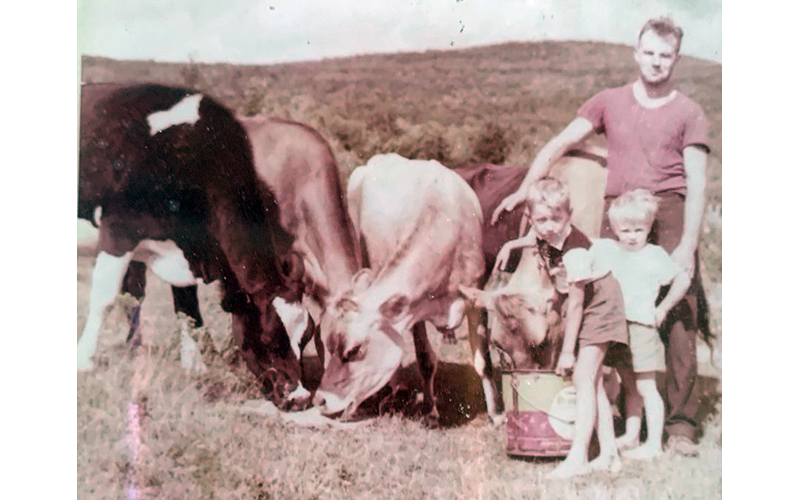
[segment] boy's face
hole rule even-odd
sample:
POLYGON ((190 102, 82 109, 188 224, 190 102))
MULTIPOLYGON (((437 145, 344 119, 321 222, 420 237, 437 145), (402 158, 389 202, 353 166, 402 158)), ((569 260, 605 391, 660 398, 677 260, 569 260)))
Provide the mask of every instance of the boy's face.
POLYGON ((537 236, 551 244, 555 244, 561 240, 566 229, 570 221, 570 216, 568 212, 559 206, 554 208, 543 204, 536 204, 531 207, 532 217, 532 226, 537 236))
POLYGON ((621 245, 628 251, 637 251, 643 248, 646 244, 647 237, 650 231, 650 224, 646 221, 635 221, 628 220, 615 223, 613 227, 621 245))

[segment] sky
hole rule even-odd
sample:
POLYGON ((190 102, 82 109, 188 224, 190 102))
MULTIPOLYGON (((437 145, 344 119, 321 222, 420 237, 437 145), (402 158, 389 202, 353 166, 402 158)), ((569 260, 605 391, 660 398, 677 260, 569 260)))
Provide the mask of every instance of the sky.
POLYGON ((201 62, 268 63, 311 60, 359 54, 461 48, 511 41, 557 40, 596 40, 633 45, 641 25, 649 18, 669 14, 685 31, 682 53, 718 62, 722 59, 721 0, 334 0, 78 0, 78 50, 81 55, 94 55, 125 59, 151 59, 161 61, 186 61, 190 59, 201 62))

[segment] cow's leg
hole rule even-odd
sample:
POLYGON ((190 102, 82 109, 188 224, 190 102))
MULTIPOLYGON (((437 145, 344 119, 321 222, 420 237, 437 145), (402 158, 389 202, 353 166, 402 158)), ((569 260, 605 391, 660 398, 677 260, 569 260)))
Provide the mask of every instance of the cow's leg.
POLYGON ((132 348, 141 345, 140 319, 141 305, 145 295, 146 279, 146 275, 147 267, 145 263, 137 261, 131 261, 129 265, 123 281, 122 294, 129 294, 136 299, 136 303, 128 310, 129 332, 126 341, 132 348))
MULTIPOLYGON (((324 348, 321 343, 320 329, 319 329, 314 321, 312 316, 308 313, 307 318, 307 326, 303 334, 299 344, 300 357, 301 377, 304 375, 304 366, 302 354, 305 348, 312 339, 315 341, 315 347, 318 351, 324 348)), ((321 360, 325 353, 323 352, 317 355, 321 360)))
POLYGON ((444 343, 453 344, 457 343, 456 334, 456 330, 461 324, 463 320, 466 306, 464 299, 458 298, 451 303, 449 307, 445 327, 437 326, 437 330, 442 334, 444 343))
POLYGON ((466 312, 468 323, 470 349, 475 370, 481 379, 488 415, 494 425, 500 425, 503 421, 503 414, 498 411, 497 394, 493 379, 493 369, 489 349, 489 333, 486 328, 487 315, 484 309, 469 307, 466 312))
MULTIPOLYGON (((195 286, 194 298, 196 302, 196 279, 183 253, 173 241, 158 242, 149 241, 148 248, 151 252, 146 262, 149 268, 160 278, 174 287, 184 287, 195 286)), ((190 335, 190 323, 194 320, 189 315, 179 314, 181 337, 181 367, 189 374, 201 374, 206 372, 207 368, 202 359, 199 348, 190 335)), ((197 312, 199 316, 199 306, 197 312)))
POLYGON ((187 287, 172 286, 173 303, 176 314, 183 313, 194 321, 194 325, 197 329, 204 325, 199 306, 198 293, 198 285, 185 286, 187 287))
POLYGON ((89 370, 93 369, 92 357, 96 350, 98 335, 106 316, 121 288, 124 276, 133 256, 133 252, 128 252, 120 256, 114 256, 101 250, 97 258, 92 276, 92 285, 89 304, 89 313, 87 321, 77 347, 77 359, 79 371, 89 370))
MULTIPOLYGON (((313 327, 310 323, 310 317, 307 311, 298 303, 290 303, 280 297, 274 297, 272 304, 281 320, 289 337, 291 347, 299 361, 300 365, 301 377, 302 379, 303 368, 302 351, 307 343, 302 341, 310 325, 313 327)), ((293 403, 307 400, 310 396, 310 392, 300 383, 295 390, 290 393, 287 397, 288 403, 293 403)))
POLYGON ((228 296, 225 302, 232 307, 232 330, 234 341, 238 347, 249 369, 263 385, 267 397, 283 408, 302 406, 296 401, 289 401, 290 390, 295 391, 298 386, 303 387, 300 381, 299 364, 291 357, 292 351, 283 324, 271 303, 266 305, 262 314, 259 307, 255 304, 240 301, 244 296, 228 296))
POLYGON ((431 406, 430 412, 426 417, 425 422, 428 427, 433 428, 437 428, 439 424, 439 416, 434 393, 434 380, 437 367, 437 358, 433 350, 428 338, 424 322, 418 322, 412 326, 412 332, 418 366, 422 379, 422 387, 426 402, 431 406))

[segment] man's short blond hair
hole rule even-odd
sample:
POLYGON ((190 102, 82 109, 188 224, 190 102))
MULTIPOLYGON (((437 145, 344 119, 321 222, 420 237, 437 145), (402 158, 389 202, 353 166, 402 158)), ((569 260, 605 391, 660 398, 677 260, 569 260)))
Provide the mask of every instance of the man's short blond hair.
POLYGON ((532 214, 535 205, 544 205, 554 210, 559 209, 564 210, 569 216, 572 213, 569 192, 566 186, 557 179, 547 177, 538 180, 530 186, 527 195, 527 202, 532 214))
POLYGON ((608 216, 612 226, 616 227, 623 222, 645 223, 649 226, 652 226, 658 207, 658 200, 653 194, 646 190, 642 189, 638 189, 626 192, 613 201, 608 211, 608 216))
POLYGON ((641 40, 644 34, 649 31, 653 31, 658 35, 663 38, 670 36, 674 36, 676 40, 676 53, 680 52, 680 49, 683 36, 683 30, 675 24, 673 20, 668 16, 663 16, 658 18, 653 18, 647 21, 640 30, 637 42, 637 47, 641 40))

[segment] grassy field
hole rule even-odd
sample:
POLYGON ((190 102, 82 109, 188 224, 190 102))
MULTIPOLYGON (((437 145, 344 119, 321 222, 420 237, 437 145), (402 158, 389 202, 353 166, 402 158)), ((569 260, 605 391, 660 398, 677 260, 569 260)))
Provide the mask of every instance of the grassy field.
MULTIPOLYGON (((545 479, 555 462, 511 459, 505 455, 504 430, 489 427, 477 379, 467 364, 468 346, 461 336, 456 345, 438 346, 442 361, 436 387, 446 428, 429 432, 418 419, 415 394, 396 402, 377 417, 376 399, 365 406, 363 424, 353 429, 314 429, 243 411, 242 402, 259 396, 247 372, 228 343, 230 320, 220 309, 215 285, 201 287, 201 308, 207 323, 205 345, 222 353, 205 352, 210 372, 199 379, 183 375, 177 360, 178 337, 168 287, 150 275, 143 317, 145 347, 131 355, 123 344, 127 331, 122 299, 101 334, 96 372, 78 375, 78 498, 125 498, 127 485, 135 484, 140 498, 183 499, 334 499, 345 498, 412 499, 622 498, 721 498, 721 396, 716 371, 701 359, 702 433, 699 459, 665 457, 646 464, 626 462, 622 473, 614 477, 601 473, 568 482, 550 482, 545 479), (133 437, 137 445, 136 457, 130 453, 133 437)), ((331 142, 346 179, 350 171, 375 153, 394 151, 411 157, 436 158, 451 166, 476 158, 508 164, 527 163, 549 137, 571 120, 580 103, 604 87, 623 84, 636 77, 630 47, 583 43, 511 44, 459 51, 372 56, 263 67, 84 60, 83 81, 151 81, 192 86, 210 93, 241 114, 261 113, 288 117, 312 124, 331 142)), ((710 121, 709 205, 702 251, 702 272, 712 297, 714 327, 719 335, 721 272, 721 65, 685 58, 675 74, 679 88, 702 105, 710 121)), ((85 323, 93 257, 79 256, 78 261, 78 333, 85 323)), ((313 387, 320 368, 311 355, 308 385, 313 387)), ((437 346, 439 334, 430 335, 437 346)))

